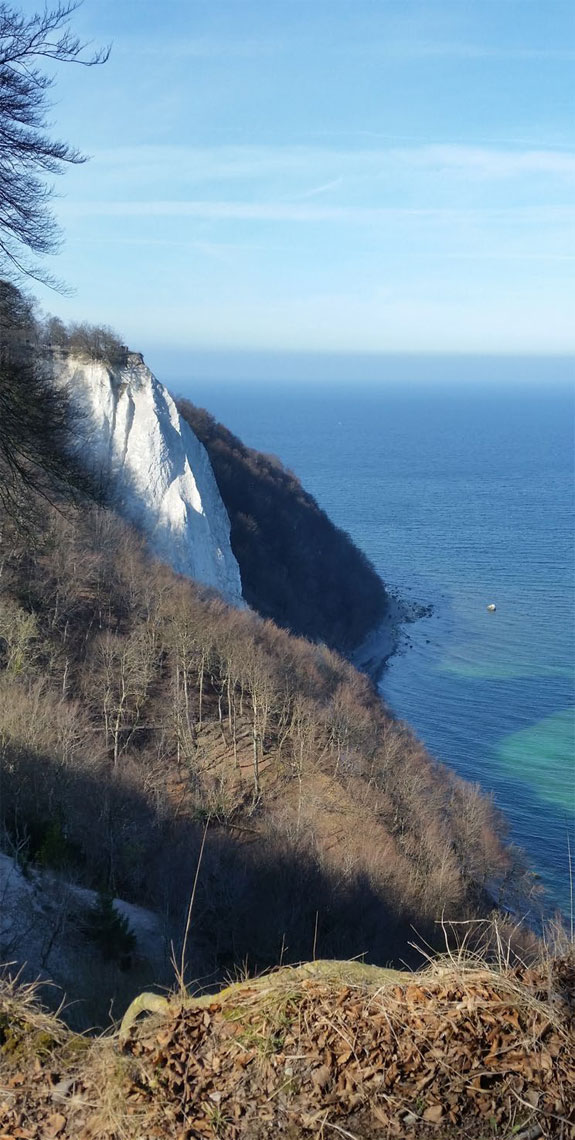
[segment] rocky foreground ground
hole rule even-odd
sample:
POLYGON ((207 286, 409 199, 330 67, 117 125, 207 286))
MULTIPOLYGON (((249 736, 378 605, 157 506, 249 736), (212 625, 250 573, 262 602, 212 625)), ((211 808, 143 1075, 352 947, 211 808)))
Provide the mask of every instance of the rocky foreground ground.
POLYGON ((219 994, 196 999, 180 994, 158 1003, 161 1008, 104 1037, 77 1036, 39 1006, 33 991, 5 982, 0 993, 0 1140, 197 1140, 266 1140, 271 1137, 364 1140, 459 1137, 534 1140, 541 1137, 575 1138, 575 959, 569 954, 535 967, 488 967, 483 963, 448 960, 412 975, 350 963, 314 963, 231 985, 219 994))

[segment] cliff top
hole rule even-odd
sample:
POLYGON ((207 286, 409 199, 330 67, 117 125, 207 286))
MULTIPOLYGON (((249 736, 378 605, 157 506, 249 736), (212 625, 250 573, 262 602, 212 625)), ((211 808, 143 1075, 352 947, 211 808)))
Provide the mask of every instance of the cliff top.
POLYGON ((575 961, 571 954, 536 967, 490 968, 484 964, 449 959, 412 976, 353 963, 311 963, 295 969, 285 968, 254 982, 249 979, 199 1001, 175 995, 161 1012, 133 1025, 126 1040, 114 1035, 96 1040, 72 1035, 57 1019, 40 1011, 31 992, 5 984, 0 991, 0 1067, 3 1137, 120 1140, 219 1137, 223 1140, 324 1137, 370 1140, 439 1137, 514 1137, 518 1140, 575 1136, 575 1071, 573 1064, 575 993, 575 961))

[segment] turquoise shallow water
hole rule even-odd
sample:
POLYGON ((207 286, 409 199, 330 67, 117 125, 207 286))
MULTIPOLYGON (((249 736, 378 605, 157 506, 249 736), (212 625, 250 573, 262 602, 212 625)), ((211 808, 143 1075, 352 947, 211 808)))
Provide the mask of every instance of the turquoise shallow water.
POLYGON ((294 470, 338 525, 342 526, 367 553, 387 583, 407 599, 433 606, 433 614, 406 627, 401 650, 389 663, 382 682, 382 695, 398 714, 413 725, 434 755, 491 791, 508 819, 511 839, 523 846, 546 888, 549 904, 569 907, 568 832, 575 853, 574 578, 574 393, 564 386, 460 387, 326 386, 194 385, 184 393, 210 410, 249 445, 276 454, 294 470), (497 605, 496 614, 486 612, 489 601, 497 605))

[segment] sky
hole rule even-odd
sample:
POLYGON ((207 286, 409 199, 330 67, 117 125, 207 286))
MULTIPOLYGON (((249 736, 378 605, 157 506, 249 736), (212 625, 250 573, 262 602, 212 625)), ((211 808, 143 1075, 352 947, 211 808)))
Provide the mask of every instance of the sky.
MULTIPOLYGON (((43 307, 64 317, 111 324, 133 348, 170 368, 202 367, 217 359, 230 379, 258 355, 270 362, 325 354, 333 360, 384 354, 571 354, 575 349, 573 269, 575 265, 575 7, 573 0, 161 0, 86 0, 72 20, 75 32, 97 45, 112 42, 110 61, 100 68, 59 67, 52 93, 52 132, 81 148, 91 159, 57 180, 54 208, 66 241, 52 267, 76 292, 66 299, 35 288, 43 307)), ((39 5, 23 0, 19 5, 28 14, 39 5)))

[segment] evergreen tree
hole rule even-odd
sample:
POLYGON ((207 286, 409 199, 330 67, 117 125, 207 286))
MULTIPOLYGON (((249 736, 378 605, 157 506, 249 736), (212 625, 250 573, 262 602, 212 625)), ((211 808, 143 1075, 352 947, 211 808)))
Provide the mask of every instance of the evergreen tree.
POLYGON ((88 939, 96 944, 105 959, 118 962, 121 968, 128 969, 131 963, 131 957, 136 947, 137 940, 135 934, 131 929, 127 918, 116 909, 112 898, 107 892, 101 892, 93 906, 87 912, 82 925, 84 933, 88 939))

